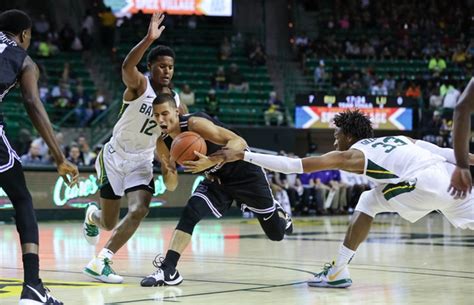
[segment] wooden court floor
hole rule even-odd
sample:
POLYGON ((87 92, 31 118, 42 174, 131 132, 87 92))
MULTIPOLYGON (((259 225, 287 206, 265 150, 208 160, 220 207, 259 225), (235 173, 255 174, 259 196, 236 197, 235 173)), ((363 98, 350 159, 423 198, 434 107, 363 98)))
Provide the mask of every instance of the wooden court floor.
MULTIPOLYGON (((83 238, 80 222, 40 223, 40 236, 41 276, 56 297, 68 304, 106 305, 121 304, 260 304, 352 304, 474 304, 474 231, 453 229, 440 215, 432 214, 415 224, 410 224, 395 215, 382 215, 377 218, 368 239, 359 249, 350 266, 353 285, 347 289, 328 289, 308 287, 305 282, 315 272, 319 272, 324 263, 334 258, 345 231, 349 216, 296 219, 295 224, 295 234, 280 242, 271 242, 266 239, 256 220, 233 219, 227 220, 205 220, 196 228, 192 243, 183 255, 178 268, 185 281, 180 286, 145 288, 140 287, 139 282, 143 276, 155 271, 151 263, 156 253, 165 253, 170 238, 177 221, 151 219, 144 222, 135 235, 115 256, 113 268, 126 279, 124 284, 114 285, 94 282, 81 273, 82 268, 100 247, 89 246, 83 238)), ((0 305, 18 304, 22 278, 21 257, 15 226, 0 224, 0 305)), ((101 244, 105 243, 108 234, 101 234, 101 244)))

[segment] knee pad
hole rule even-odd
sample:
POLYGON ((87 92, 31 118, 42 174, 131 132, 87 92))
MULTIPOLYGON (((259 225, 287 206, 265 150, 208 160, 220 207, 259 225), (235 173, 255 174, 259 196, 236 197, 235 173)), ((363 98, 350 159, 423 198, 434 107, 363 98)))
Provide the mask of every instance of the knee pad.
POLYGON ((205 209, 207 209, 207 205, 202 198, 197 197, 193 195, 189 200, 183 211, 177 226, 176 229, 192 235, 193 230, 195 226, 205 215, 205 209))

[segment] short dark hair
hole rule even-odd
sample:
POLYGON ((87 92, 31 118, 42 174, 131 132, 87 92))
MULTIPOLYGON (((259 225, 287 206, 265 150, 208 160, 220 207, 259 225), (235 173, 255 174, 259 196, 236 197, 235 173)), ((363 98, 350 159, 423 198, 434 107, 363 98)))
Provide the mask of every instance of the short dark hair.
POLYGON ((343 134, 352 136, 359 140, 373 137, 374 135, 372 124, 369 118, 364 114, 357 109, 353 110, 348 110, 337 114, 334 118, 334 124, 342 130, 343 134))
POLYGON ((158 105, 163 104, 167 102, 171 104, 174 108, 177 108, 176 102, 172 94, 166 93, 161 93, 157 95, 153 101, 153 105, 158 105))
POLYGON ((8 32, 16 36, 20 34, 25 30, 32 28, 32 22, 29 16, 25 12, 15 9, 5 11, 0 14, 0 31, 8 32))
POLYGON ((162 56, 168 56, 173 58, 174 61, 175 57, 175 52, 170 47, 162 45, 158 45, 158 46, 152 49, 148 54, 147 59, 147 63, 150 64, 156 61, 157 57, 162 56))

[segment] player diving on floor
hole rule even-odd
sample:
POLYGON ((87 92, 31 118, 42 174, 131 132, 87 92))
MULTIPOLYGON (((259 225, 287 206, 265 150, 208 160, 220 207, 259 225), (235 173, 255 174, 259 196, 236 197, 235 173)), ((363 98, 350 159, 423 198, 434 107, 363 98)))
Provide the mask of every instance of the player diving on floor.
MULTIPOLYGON (((198 172, 204 169, 210 161, 222 164, 242 160, 277 172, 290 173, 307 173, 329 169, 338 169, 363 175, 378 185, 373 189, 362 193, 335 262, 325 265, 324 270, 308 281, 308 286, 325 287, 349 287, 352 281, 347 267, 359 245, 367 238, 374 216, 383 212, 395 212, 408 221, 414 222, 433 211, 438 211, 446 217, 453 226, 463 229, 474 229, 474 194, 461 198, 449 195, 450 178, 455 168, 456 161, 453 150, 449 148, 441 148, 425 141, 415 140, 405 136, 391 136, 374 138, 370 119, 357 110, 340 113, 334 117, 335 130, 334 135, 335 139, 334 144, 336 150, 320 156, 295 159, 282 156, 274 156, 233 149, 223 149, 209 156, 198 154, 199 160, 184 162, 188 172, 198 172)), ((474 165, 474 156, 470 154, 470 164, 474 165)))

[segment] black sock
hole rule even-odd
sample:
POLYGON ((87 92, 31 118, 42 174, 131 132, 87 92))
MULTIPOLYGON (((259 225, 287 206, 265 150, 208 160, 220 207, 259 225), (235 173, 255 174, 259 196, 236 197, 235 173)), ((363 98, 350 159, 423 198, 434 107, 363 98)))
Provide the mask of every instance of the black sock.
POLYGON ((180 255, 178 252, 172 250, 168 250, 164 261, 163 264, 168 267, 176 268, 180 255))
POLYGON ((24 274, 24 282, 28 284, 35 285, 39 284, 39 258, 37 254, 29 253, 22 255, 24 274))

